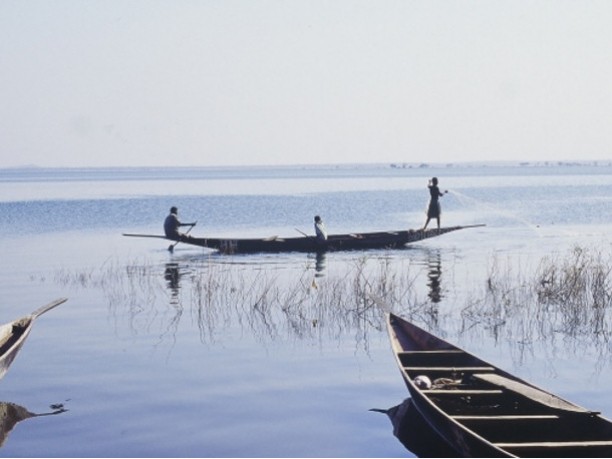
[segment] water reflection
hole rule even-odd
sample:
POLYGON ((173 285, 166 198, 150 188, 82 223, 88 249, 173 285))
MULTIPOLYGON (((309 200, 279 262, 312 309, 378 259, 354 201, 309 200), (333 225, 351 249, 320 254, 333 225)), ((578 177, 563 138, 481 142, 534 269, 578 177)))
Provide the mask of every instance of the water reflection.
POLYGON ((326 268, 327 260, 327 254, 324 252, 318 252, 317 254, 316 252, 315 273, 316 271, 315 277, 320 277, 324 276, 324 272, 326 268))
POLYGON ((7 439, 9 434, 18 423, 26 419, 37 417, 55 415, 63 413, 67 411, 62 404, 51 406, 52 411, 43 413, 32 413, 24 407, 10 402, 0 402, 0 447, 3 446, 7 439))
POLYGON ((457 452, 448 445, 429 425, 421 415, 410 397, 398 405, 386 410, 373 409, 372 411, 383 412, 388 416, 392 424, 394 436, 410 451, 419 457, 457 457, 457 452))
POLYGON ((54 277, 63 283, 77 282, 80 287, 102 288, 116 325, 126 324, 130 333, 148 333, 152 330, 161 330, 159 344, 167 339, 174 343, 180 320, 186 316, 199 328, 200 340, 204 343, 214 343, 224 336, 224 330, 238 326, 244 332, 248 332, 259 341, 266 342, 293 337, 317 342, 348 335, 356 337, 356 346, 368 350, 370 334, 379 334, 385 330, 384 313, 368 296, 371 292, 389 303, 394 311, 408 317, 421 310, 426 301, 419 301, 412 290, 414 280, 409 261, 400 258, 397 265, 388 257, 350 259, 334 265, 330 271, 325 253, 315 257, 315 275, 320 274, 313 283, 313 266, 310 261, 305 265, 276 257, 222 258, 207 257, 174 259, 161 265, 148 265, 137 262, 117 266, 107 262, 99 272, 89 272, 87 277, 64 271, 54 277))
POLYGON ((197 326, 202 343, 213 343, 222 339, 226 331, 237 328, 264 343, 293 338, 315 342, 354 337, 356 346, 368 352, 370 336, 378 336, 385 330, 384 309, 371 301, 371 295, 381 298, 392 311, 441 335, 455 334, 465 339, 504 341, 509 343, 512 360, 524 366, 532 345, 537 344, 546 355, 560 354, 560 346, 578 355, 586 347, 601 355, 601 365, 608 361, 612 342, 612 310, 606 307, 595 320, 581 320, 592 308, 552 309, 550 303, 539 302, 530 283, 521 278, 518 284, 497 267, 485 284, 484 293, 482 281, 470 287, 462 283, 461 290, 470 290, 463 306, 456 301, 447 302, 447 290, 443 281, 442 252, 427 250, 415 261, 406 256, 407 251, 337 258, 332 253, 314 258, 273 256, 172 258, 172 263, 144 265, 139 262, 106 263, 99 272, 73 273, 63 271, 54 277, 64 283, 75 283, 80 287, 102 288, 117 325, 126 324, 132 334, 162 330, 159 344, 169 339, 175 343, 180 321, 187 316, 197 326), (321 274, 313 283, 313 260, 315 276, 321 274), (334 264, 329 264, 330 257, 334 257, 334 264))
POLYGON ((171 294, 171 303, 177 303, 178 301, 180 285, 180 278, 182 274, 179 270, 179 263, 167 263, 165 268, 165 272, 164 276, 171 294))
POLYGON ((429 291, 428 296, 432 303, 438 303, 443 299, 441 283, 442 270, 441 261, 441 254, 439 250, 430 251, 427 263, 427 267, 428 271, 427 276, 428 279, 427 284, 429 291))

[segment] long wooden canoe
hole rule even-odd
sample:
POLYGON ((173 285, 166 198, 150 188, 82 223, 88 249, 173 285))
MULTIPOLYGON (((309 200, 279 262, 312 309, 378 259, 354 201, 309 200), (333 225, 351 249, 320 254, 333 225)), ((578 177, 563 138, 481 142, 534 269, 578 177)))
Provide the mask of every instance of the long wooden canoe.
POLYGON ((415 406, 421 416, 438 435, 461 457, 612 457, 612 422, 599 414, 576 405, 510 374, 390 313, 388 319, 388 330, 396 359, 415 406))
MULTIPOLYGON (((327 241, 319 241, 313 236, 307 236, 283 238, 277 237, 241 239, 221 238, 208 238, 186 237, 179 241, 184 243, 207 248, 215 249, 223 253, 288 252, 324 252, 329 251, 398 248, 408 244, 463 229, 485 226, 483 224, 474 225, 445 227, 440 229, 414 230, 406 230, 360 233, 329 235, 327 241)), ((164 236, 142 234, 124 233, 123 236, 138 237, 147 237, 168 239, 164 236)))
POLYGON ((0 379, 5 375, 20 349, 23 345, 31 330, 36 319, 41 315, 67 301, 67 298, 61 298, 39 308, 30 314, 18 319, 0 326, 0 379))

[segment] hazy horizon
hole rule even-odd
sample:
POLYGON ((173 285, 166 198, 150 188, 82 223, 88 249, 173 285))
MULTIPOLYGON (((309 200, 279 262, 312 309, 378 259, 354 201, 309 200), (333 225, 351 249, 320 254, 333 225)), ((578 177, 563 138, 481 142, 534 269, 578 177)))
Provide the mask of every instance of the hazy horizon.
POLYGON ((458 0, 372 1, 277 0, 173 1, 151 0, 60 0, 0 1, 1 104, 0 109, 0 168, 30 165, 47 167, 214 167, 365 163, 448 163, 483 161, 612 161, 612 99, 607 90, 612 73, 609 51, 612 47, 612 3, 598 0, 485 2, 458 0))
POLYGON ((580 159, 566 161, 560 160, 556 161, 527 161, 505 160, 461 161, 440 163, 430 162, 421 162, 417 163, 407 162, 367 162, 345 163, 271 164, 241 165, 191 165, 169 166, 41 166, 32 164, 0 167, 0 170, 8 171, 13 170, 25 170, 82 169, 149 169, 153 170, 174 169, 209 169, 214 170, 237 169, 255 169, 259 170, 270 169, 311 169, 374 168, 421 169, 434 168, 489 167, 524 167, 555 166, 612 166, 612 160, 597 160, 580 159))

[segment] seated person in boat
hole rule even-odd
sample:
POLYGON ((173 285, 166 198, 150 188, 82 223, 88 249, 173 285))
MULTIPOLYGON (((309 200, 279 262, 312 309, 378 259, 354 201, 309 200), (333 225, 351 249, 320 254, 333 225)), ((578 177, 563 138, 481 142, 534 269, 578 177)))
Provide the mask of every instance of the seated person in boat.
POLYGON ((318 215, 314 217, 314 224, 317 242, 325 242, 327 239, 327 232, 325 228, 324 224, 320 217, 318 215))
POLYGON ((165 218, 164 226, 165 236, 169 239, 180 241, 190 238, 191 236, 179 232, 179 227, 184 226, 190 226, 192 227, 196 225, 196 222, 190 223, 181 223, 177 217, 178 211, 177 207, 172 206, 170 210, 170 214, 165 218))

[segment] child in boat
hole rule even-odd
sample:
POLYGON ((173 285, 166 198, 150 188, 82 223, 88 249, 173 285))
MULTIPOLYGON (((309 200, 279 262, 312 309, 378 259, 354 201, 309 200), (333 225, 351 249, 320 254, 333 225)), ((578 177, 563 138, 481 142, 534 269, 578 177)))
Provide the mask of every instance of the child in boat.
POLYGON ((314 217, 314 224, 316 236, 318 242, 323 242, 327 240, 327 232, 325 228, 324 224, 320 217, 318 215, 314 217))

